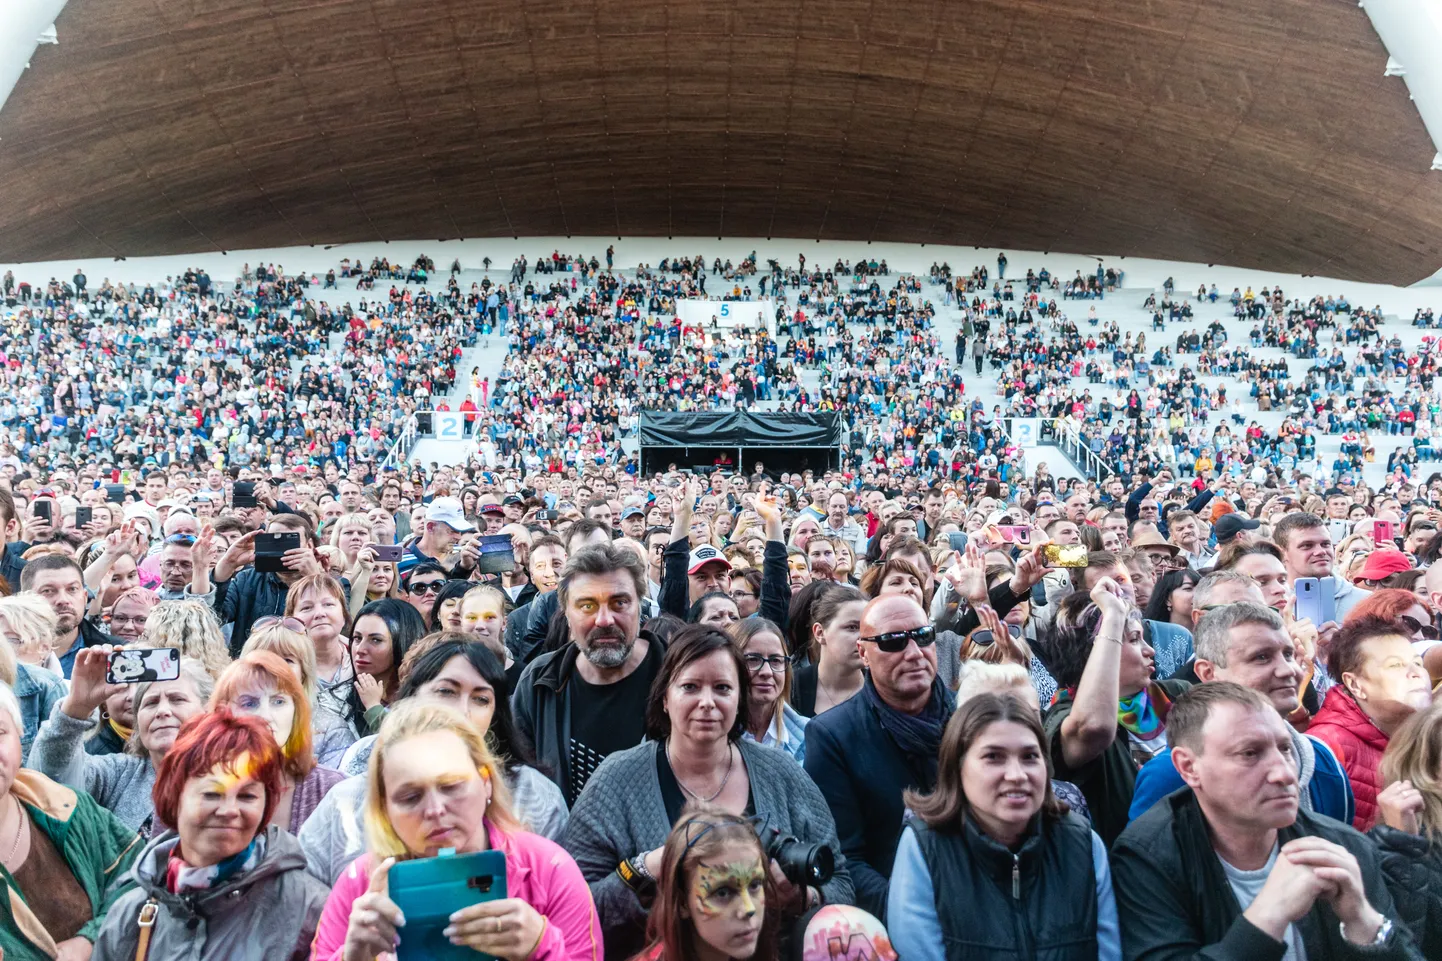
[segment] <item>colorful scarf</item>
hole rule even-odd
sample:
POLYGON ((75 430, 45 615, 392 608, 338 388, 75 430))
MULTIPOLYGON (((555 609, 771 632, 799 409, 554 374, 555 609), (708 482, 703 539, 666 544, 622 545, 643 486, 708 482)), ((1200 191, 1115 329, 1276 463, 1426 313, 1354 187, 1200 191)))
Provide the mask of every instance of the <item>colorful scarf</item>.
POLYGON ((1152 741, 1162 734, 1165 720, 1171 706, 1171 701, 1159 685, 1154 684, 1130 697, 1120 699, 1118 709, 1118 724, 1138 739, 1144 741, 1152 741))
POLYGON ((256 836, 246 848, 235 855, 213 865, 202 867, 192 867, 179 856, 180 846, 178 842, 172 851, 167 866, 166 887, 171 893, 180 894, 189 891, 204 891, 217 886, 234 876, 250 871, 264 858, 266 847, 265 832, 256 836))

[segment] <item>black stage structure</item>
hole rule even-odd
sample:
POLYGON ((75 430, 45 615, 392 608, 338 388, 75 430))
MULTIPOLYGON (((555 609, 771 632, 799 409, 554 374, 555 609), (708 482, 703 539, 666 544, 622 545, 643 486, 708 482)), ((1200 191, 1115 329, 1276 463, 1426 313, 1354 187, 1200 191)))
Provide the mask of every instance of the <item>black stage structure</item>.
POLYGON ((639 447, 641 472, 648 474, 672 468, 708 471, 714 469, 752 473, 758 461, 768 473, 809 469, 818 473, 841 466, 842 426, 837 412, 787 413, 763 411, 684 412, 646 410, 640 414, 639 447))

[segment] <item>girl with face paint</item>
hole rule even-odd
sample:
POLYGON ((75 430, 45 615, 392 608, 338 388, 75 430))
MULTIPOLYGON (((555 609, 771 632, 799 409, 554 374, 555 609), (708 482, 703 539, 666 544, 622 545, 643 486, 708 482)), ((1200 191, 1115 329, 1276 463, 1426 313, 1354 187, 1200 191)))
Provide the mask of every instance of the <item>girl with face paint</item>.
POLYGON ((753 827, 745 819, 695 801, 686 808, 667 839, 648 927, 649 946, 633 961, 738 961, 776 958, 779 913, 766 911, 768 899, 775 900, 775 891, 766 867, 766 858, 753 827))

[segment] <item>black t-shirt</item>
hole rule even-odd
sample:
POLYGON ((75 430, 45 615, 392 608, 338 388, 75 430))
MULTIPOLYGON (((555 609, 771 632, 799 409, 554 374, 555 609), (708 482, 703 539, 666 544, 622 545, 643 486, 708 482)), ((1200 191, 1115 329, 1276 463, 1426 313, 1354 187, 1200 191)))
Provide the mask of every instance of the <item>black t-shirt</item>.
POLYGON ((594 685, 586 682, 577 671, 570 679, 571 732, 568 756, 569 775, 566 793, 569 804, 574 805, 591 774, 608 755, 640 744, 645 732, 645 709, 652 682, 660 667, 662 656, 661 646, 651 641, 646 657, 636 670, 620 681, 607 685, 594 685))

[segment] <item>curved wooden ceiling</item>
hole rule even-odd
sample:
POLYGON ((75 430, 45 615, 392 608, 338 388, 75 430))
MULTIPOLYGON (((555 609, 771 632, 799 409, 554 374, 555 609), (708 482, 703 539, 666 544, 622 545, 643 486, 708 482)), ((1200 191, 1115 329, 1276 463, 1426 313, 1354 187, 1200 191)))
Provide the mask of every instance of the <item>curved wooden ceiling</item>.
POLYGON ((762 236, 962 244, 1178 259, 1406 285, 1442 268, 1442 173, 1428 171, 1434 149, 1401 81, 1382 77, 1386 54, 1361 8, 1338 0, 890 0, 546 0, 70 0, 58 24, 61 45, 41 49, 0 115, 0 262, 396 239, 561 235, 762 236))

